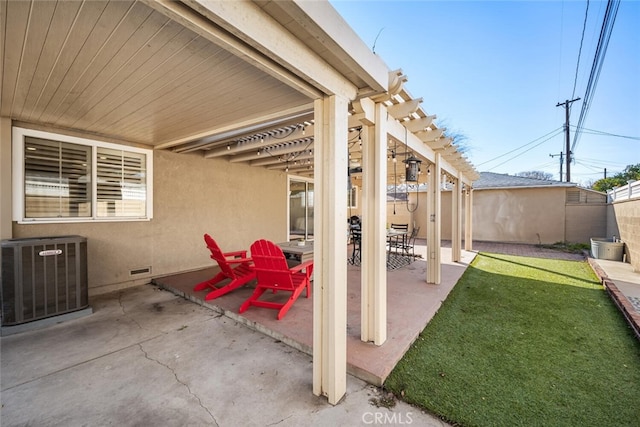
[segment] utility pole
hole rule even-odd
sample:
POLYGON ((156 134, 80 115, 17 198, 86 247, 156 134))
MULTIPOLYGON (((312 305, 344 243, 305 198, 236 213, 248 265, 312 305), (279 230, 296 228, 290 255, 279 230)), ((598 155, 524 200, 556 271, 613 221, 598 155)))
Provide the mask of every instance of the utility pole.
POLYGON ((563 152, 558 153, 560 154, 549 154, 551 158, 558 156, 560 157, 560 166, 559 181, 562 181, 563 179, 563 152))
POLYGON ((569 113, 570 104, 576 101, 580 100, 580 97, 572 100, 567 100, 563 103, 557 103, 556 107, 561 106, 565 106, 565 127, 566 149, 566 182, 570 182, 570 164, 571 160, 570 141, 569 113))

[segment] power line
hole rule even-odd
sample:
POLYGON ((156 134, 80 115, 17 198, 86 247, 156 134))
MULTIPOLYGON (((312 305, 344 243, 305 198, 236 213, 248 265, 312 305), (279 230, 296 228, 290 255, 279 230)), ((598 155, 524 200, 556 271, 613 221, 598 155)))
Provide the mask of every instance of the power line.
POLYGON ((586 173, 586 172, 575 174, 580 176, 591 175, 599 175, 603 173, 603 170, 606 174, 608 170, 608 173, 612 176, 622 172, 626 167, 621 168, 617 167, 621 164, 616 163, 601 161, 590 159, 584 159, 578 160, 574 158, 576 164, 580 165, 587 169, 588 169, 594 172, 586 173), (589 163, 580 160, 588 160, 591 162, 589 163), (614 168, 620 172, 611 171, 614 168))
POLYGON ((595 171, 601 171, 603 167, 590 164, 577 160, 575 160, 576 164, 582 165, 583 166, 588 169, 594 170, 595 171))
POLYGON ((587 22, 589 7, 589 0, 587 0, 582 32, 579 50, 576 68, 574 80, 573 92, 571 98, 575 98, 575 94, 577 82, 578 75, 582 49, 587 22))
POLYGON ((557 162, 554 160, 552 160, 547 162, 538 164, 539 165, 532 166, 531 169, 536 170, 540 169, 544 169, 555 166, 557 162))
MULTIPOLYGON (((586 128, 582 128, 581 131, 582 133, 589 134, 608 136, 634 140, 640 140, 640 137, 628 136, 610 133, 586 128)), ((576 128, 577 128, 577 126, 571 125, 571 127, 576 128)))
POLYGON ((599 38, 591 69, 591 71, 585 92, 583 104, 574 136, 574 140, 570 151, 574 151, 579 141, 583 125, 589 110, 602 67, 617 14, 620 0, 609 0, 607 4, 599 38))
MULTIPOLYGON (((562 129, 563 128, 559 127, 548 133, 534 140, 523 145, 503 154, 482 163, 476 165, 476 167, 492 162, 510 154, 519 150, 538 141, 543 138, 547 137, 549 135, 562 129)), ((557 135, 557 133, 552 136, 552 137, 557 135)))
POLYGON ((488 170, 489 171, 493 170, 498 167, 503 165, 508 162, 514 159, 539 146, 545 142, 562 133, 562 128, 557 128, 556 133, 547 138, 543 140, 537 144, 522 152, 516 155, 497 165, 488 170))
POLYGON ((626 167, 628 165, 625 163, 609 161, 601 159, 594 159, 582 157, 580 157, 580 160, 585 161, 587 161, 595 165, 608 166, 614 166, 622 168, 626 167))

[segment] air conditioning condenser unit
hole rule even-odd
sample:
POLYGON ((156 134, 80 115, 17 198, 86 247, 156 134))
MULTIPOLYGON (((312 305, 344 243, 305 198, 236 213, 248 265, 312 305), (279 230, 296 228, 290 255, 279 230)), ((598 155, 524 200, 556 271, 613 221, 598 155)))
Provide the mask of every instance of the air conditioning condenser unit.
POLYGON ((2 327, 17 325, 74 312, 88 308, 87 249, 87 239, 80 236, 58 236, 2 240, 1 288, 2 327))

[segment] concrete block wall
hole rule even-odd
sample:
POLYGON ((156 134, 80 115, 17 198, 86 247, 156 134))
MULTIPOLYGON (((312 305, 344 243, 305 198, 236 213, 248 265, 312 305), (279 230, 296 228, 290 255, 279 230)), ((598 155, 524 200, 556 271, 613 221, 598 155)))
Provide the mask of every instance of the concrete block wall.
POLYGON ((627 262, 630 262, 635 272, 640 272, 640 199, 633 199, 624 201, 616 202, 612 205, 615 217, 615 221, 619 230, 620 239, 625 242, 625 252, 627 256, 627 262))

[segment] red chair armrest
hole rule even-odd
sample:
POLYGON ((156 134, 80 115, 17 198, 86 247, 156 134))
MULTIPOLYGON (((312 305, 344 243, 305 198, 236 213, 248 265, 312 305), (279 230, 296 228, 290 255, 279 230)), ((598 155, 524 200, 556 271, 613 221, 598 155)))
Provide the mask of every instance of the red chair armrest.
POLYGON ((253 258, 230 258, 232 259, 227 259, 227 263, 231 264, 240 263, 245 263, 254 261, 251 259, 253 258))
POLYGON ((236 251, 223 253, 224 256, 227 257, 238 257, 245 258, 246 256, 247 250, 239 250, 241 251, 236 251))
POLYGON ((303 263, 290 268, 291 273, 295 273, 299 272, 304 269, 306 270, 306 274, 309 278, 311 276, 313 269, 313 260, 310 260, 303 263))

